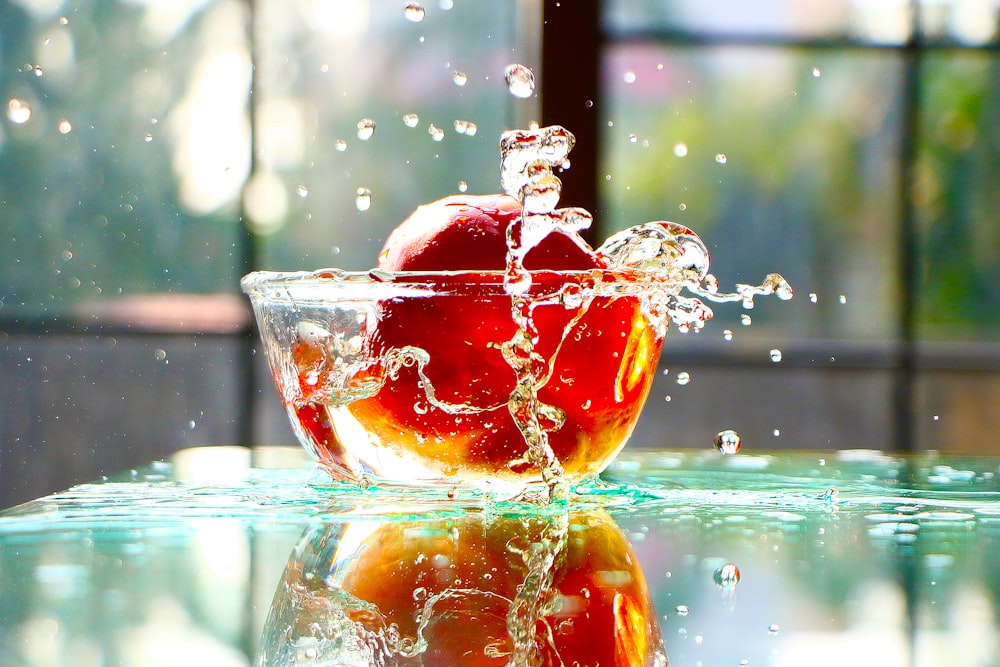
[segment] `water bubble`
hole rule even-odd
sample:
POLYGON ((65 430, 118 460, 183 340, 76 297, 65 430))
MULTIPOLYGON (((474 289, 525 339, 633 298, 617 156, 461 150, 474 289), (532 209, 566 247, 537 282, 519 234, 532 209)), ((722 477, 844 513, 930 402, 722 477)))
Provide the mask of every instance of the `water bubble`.
POLYGON ((740 572, 738 566, 732 563, 726 563, 716 570, 713 574, 713 579, 717 585, 723 588, 730 589, 734 588, 740 582, 740 572))
POLYGON ((685 211, 687 207, 686 203, 682 202, 678 205, 678 209, 681 211, 685 211))
POLYGON ((425 17, 426 11, 422 5, 416 2, 408 2, 404 9, 404 15, 407 20, 416 23, 423 21, 425 17))
POLYGON ((157 361, 161 361, 165 359, 167 355, 166 351, 160 348, 154 349, 154 357, 157 361))
POLYGON ((460 180, 458 183, 458 190, 463 193, 467 191, 468 189, 468 184, 465 180, 460 180))
POLYGON ((719 153, 715 155, 715 161, 719 164, 726 164, 728 160, 727 155, 723 153, 719 153))
POLYGON ((509 92, 516 97, 523 98, 528 98, 533 94, 535 83, 533 72, 527 67, 523 65, 514 63, 507 66, 505 70, 505 79, 509 92))
POLYGON ((773 431, 773 436, 775 437, 779 437, 780 435, 780 429, 775 428, 773 431))
POLYGON ((445 135, 444 131, 433 124, 430 124, 428 128, 428 133, 431 137, 433 141, 438 142, 442 141, 445 135))
POLYGON ((65 119, 59 120, 58 129, 59 133, 64 135, 70 133, 72 130, 72 125, 70 121, 65 119))
POLYGON ((735 430, 727 429, 717 433, 715 440, 715 446, 718 451, 725 455, 732 455, 738 453, 741 448, 741 437, 735 430))
POLYGON ((32 69, 32 70, 36 77, 41 77, 44 73, 42 67, 38 65, 35 65, 32 69))
POLYGON ((196 428, 196 423, 193 419, 188 422, 188 430, 192 430, 196 428))
POLYGON ((688 146, 684 143, 676 143, 673 148, 673 153, 677 158, 682 158, 688 155, 688 146))
POLYGON ((585 108, 592 108, 594 104, 593 100, 587 99, 584 104, 585 108))
POLYGON ((341 139, 334 142, 334 147, 338 152, 342 152, 346 151, 347 147, 347 142, 341 139))
POLYGON ((821 69, 818 67, 813 67, 811 71, 813 77, 818 78, 821 76, 821 69))
POLYGON ((375 121, 369 118, 364 118, 357 123, 357 135, 360 140, 369 140, 374 134, 376 127, 375 121))
POLYGON ((355 205, 358 211, 366 211, 371 208, 372 194, 370 189, 363 187, 359 187, 356 191, 355 205))
POLYGON ((769 355, 770 360, 774 363, 779 363, 782 359, 782 353, 780 349, 775 348, 770 350, 769 355))
POLYGON ((419 122, 419 118, 418 114, 414 113, 407 113, 402 116, 402 120, 405 126, 412 128, 417 126, 419 122))
POLYGON ((630 143, 634 144, 638 142, 638 138, 637 134, 633 133, 630 133, 628 138, 629 138, 630 143))
POLYGON ((842 293, 839 297, 839 301, 842 305, 847 303, 847 296, 843 294, 842 293))
POLYGON ((690 381, 690 375, 687 371, 682 371, 677 374, 676 383, 679 385, 683 386, 687 385, 690 381))
POLYGON ((724 329, 723 332, 723 337, 725 341, 732 341, 733 337, 733 333, 731 329, 724 329))
POLYGON ((452 72, 452 81, 458 86, 465 86, 467 82, 468 78, 466 74, 457 70, 452 72))
POLYGON ((300 198, 304 198, 308 196, 309 192, 308 188, 305 185, 299 184, 296 189, 296 193, 300 198))
POLYGON ((624 82, 628 84, 634 83, 636 80, 636 75, 634 71, 626 71, 623 76, 624 82))
POLYGON ((15 124, 22 124, 28 121, 32 115, 32 111, 28 104, 17 98, 9 98, 7 106, 7 116, 10 121, 15 124))
POLYGON ((474 137, 478 130, 478 128, 476 124, 470 121, 458 119, 453 122, 453 125, 456 133, 474 137))
POLYGON ((778 624, 770 624, 767 629, 769 635, 773 636, 778 634, 780 632, 780 628, 778 624))
POLYGON ((809 295, 809 299, 811 303, 817 303, 818 299, 818 295, 815 293, 810 293, 809 295))
POLYGON ((675 606, 675 613, 679 616, 683 617, 688 615, 690 611, 688 606, 683 604, 675 606))
POLYGON ((70 22, 66 16, 61 16, 58 20, 59 24, 62 25, 66 25, 70 22))
POLYGON ((741 325, 746 326, 750 326, 752 323, 752 317, 748 314, 744 313, 740 315, 740 319, 741 325))

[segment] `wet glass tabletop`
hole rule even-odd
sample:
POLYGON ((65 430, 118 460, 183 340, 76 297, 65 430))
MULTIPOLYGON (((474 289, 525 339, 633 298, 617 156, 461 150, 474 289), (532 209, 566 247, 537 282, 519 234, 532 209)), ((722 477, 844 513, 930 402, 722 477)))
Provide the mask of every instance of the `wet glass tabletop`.
POLYGON ((489 501, 468 491, 387 489, 331 483, 294 448, 213 447, 181 451, 172 458, 0 512, 0 666, 319 665, 478 665, 535 664, 712 666, 767 665, 997 665, 1000 633, 1000 459, 896 456, 870 451, 720 454, 715 451, 626 451, 598 481, 580 485, 570 502, 553 506, 489 501))

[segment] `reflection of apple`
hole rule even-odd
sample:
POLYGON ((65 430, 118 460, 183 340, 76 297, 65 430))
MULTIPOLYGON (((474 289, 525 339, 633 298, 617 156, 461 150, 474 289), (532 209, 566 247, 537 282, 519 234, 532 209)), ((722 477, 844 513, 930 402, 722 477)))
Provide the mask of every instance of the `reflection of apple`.
POLYGON ((622 532, 607 513, 587 510, 541 516, 536 512, 493 516, 473 512, 455 518, 395 519, 385 523, 358 521, 341 531, 337 526, 319 526, 303 538, 288 565, 265 628, 259 665, 287 665, 307 656, 326 664, 462 666, 507 664, 633 666, 666 664, 658 623, 639 564, 622 532))

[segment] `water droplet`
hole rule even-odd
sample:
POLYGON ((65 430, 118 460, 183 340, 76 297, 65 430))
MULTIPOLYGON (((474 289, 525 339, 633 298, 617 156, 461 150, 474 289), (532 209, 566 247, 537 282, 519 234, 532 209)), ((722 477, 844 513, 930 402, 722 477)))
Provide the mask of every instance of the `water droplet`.
POLYGON ((741 325, 746 326, 750 326, 752 323, 752 317, 748 314, 744 313, 740 315, 740 319, 741 325))
POLYGON ((7 118, 13 123, 18 124, 22 124, 28 121, 32 114, 31 108, 24 102, 17 98, 9 98, 7 106, 7 118))
POLYGON ((442 141, 445 135, 444 131, 433 124, 430 124, 428 128, 428 132, 433 140, 433 141, 438 142, 442 141))
POLYGON ((732 341, 733 337, 733 333, 732 330, 728 329, 724 329, 723 332, 723 337, 725 341, 732 341))
POLYGON ((466 120, 456 119, 453 124, 456 133, 469 136, 473 136, 477 133, 478 129, 475 123, 466 120))
POLYGON ((682 386, 687 385, 690 381, 690 375, 687 371, 682 371, 677 374, 676 383, 682 386))
POLYGON ((593 100, 587 99, 584 104, 585 108, 592 108, 594 104, 593 100))
POLYGON ((375 131, 376 127, 375 121, 369 118, 365 118, 357 123, 357 137, 362 140, 367 140, 372 137, 375 131))
POLYGON ((842 293, 839 297, 839 302, 842 304, 846 304, 847 300, 847 296, 843 294, 842 293))
POLYGON ((638 138, 637 134, 633 133, 630 133, 628 138, 629 138, 630 143, 634 144, 638 143, 638 138))
POLYGON ((58 20, 59 24, 62 25, 66 25, 70 22, 66 16, 61 16, 58 20))
POLYGON ((347 148, 347 142, 343 140, 336 140, 334 144, 334 148, 339 152, 344 152, 347 148))
POLYGON ((726 164, 728 160, 727 155, 723 153, 719 153, 715 155, 715 161, 719 164, 726 164))
POLYGON ((626 71, 623 76, 624 82, 628 84, 634 83, 636 80, 636 75, 634 71, 626 71))
POLYGON ((775 437, 779 437, 780 435, 780 429, 775 428, 773 431, 773 436, 775 437))
POLYGON ((158 347, 154 352, 154 357, 157 361, 161 361, 165 359, 167 355, 166 351, 158 347))
POLYGON ((423 587, 417 587, 412 592, 412 597, 414 601, 419 602, 423 601, 427 596, 427 590, 423 587))
POLYGON ((740 572, 738 567, 732 563, 726 563, 716 570, 713 574, 713 578, 716 584, 722 588, 731 589, 735 587, 740 582, 740 572))
POLYGON ((673 153, 676 157, 681 158, 688 156, 688 146, 684 143, 676 143, 673 148, 673 153))
POLYGON ((465 86, 467 82, 468 78, 466 74, 457 70, 452 72, 452 81, 458 86, 465 86))
POLYGON ((416 23, 423 21, 425 17, 426 11, 422 5, 416 2, 408 2, 404 9, 404 15, 407 20, 416 23))
POLYGON ((144 142, 149 143, 153 141, 153 135, 151 134, 146 134, 144 137, 144 142))
POLYGON ((727 429, 717 433, 715 440, 715 446, 718 451, 725 455, 732 455, 738 453, 741 448, 741 437, 735 430, 727 429))
POLYGON ((370 189, 363 187, 359 187, 356 191, 355 205, 358 211, 366 211, 370 209, 372 196, 370 189))
POLYGON ((775 348, 770 350, 769 355, 770 359, 773 363, 777 363, 781 362, 782 358, 782 353, 780 349, 775 348))
POLYGON ((809 295, 809 299, 811 303, 817 303, 818 299, 818 295, 815 293, 810 293, 809 295))
POLYGON ((64 119, 59 121, 58 127, 58 131, 64 135, 70 133, 72 130, 72 125, 70 121, 64 119))
POLYGON ((192 420, 188 422, 188 429, 191 430, 195 429, 196 425, 196 421, 192 420))
POLYGON ((304 198, 308 196, 309 192, 308 188, 304 185, 297 185, 296 192, 300 198, 304 198))
POLYGON ((687 207, 686 203, 682 202, 678 205, 678 209, 681 211, 685 211, 687 207))
POLYGON ((811 72, 813 77, 818 78, 821 76, 821 69, 818 67, 813 67, 811 72))
POLYGON ((672 400, 672 396, 668 395, 667 394, 664 398, 665 402, 671 402, 672 400))
POLYGON ((42 67, 38 65, 35 65, 32 69, 32 70, 36 77, 41 77, 44 73, 42 67))
POLYGON ((428 410, 428 406, 424 403, 419 401, 413 405, 413 409, 416 414, 422 415, 427 414, 428 410))
POLYGON ((417 126, 419 122, 419 118, 418 114, 414 113, 407 113, 402 116, 402 120, 405 126, 412 128, 417 126))
POLYGON ((773 636, 778 634, 780 632, 780 628, 778 624, 770 624, 767 630, 769 635, 773 636))
POLYGON ((461 179, 458 183, 458 190, 463 193, 467 191, 468 189, 468 185, 466 181, 462 180, 461 179))
POLYGON ((675 606, 675 613, 679 616, 688 616, 690 611, 688 606, 683 604, 675 606))
POLYGON ((527 67, 523 65, 514 63, 507 66, 505 70, 505 79, 509 92, 516 97, 523 98, 528 98, 533 94, 535 83, 533 72, 527 67))

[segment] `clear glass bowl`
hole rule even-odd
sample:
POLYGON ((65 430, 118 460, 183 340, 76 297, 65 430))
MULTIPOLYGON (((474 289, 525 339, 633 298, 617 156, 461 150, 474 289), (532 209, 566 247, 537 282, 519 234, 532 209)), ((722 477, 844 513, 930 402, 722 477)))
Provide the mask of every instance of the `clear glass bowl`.
POLYGON ((524 485, 541 480, 545 452, 558 461, 567 481, 598 473, 614 458, 632 432, 652 382, 665 328, 657 302, 667 296, 654 288, 648 275, 633 271, 532 272, 529 290, 516 299, 506 292, 502 272, 362 273, 327 270, 291 273, 254 272, 243 279, 242 286, 251 299, 276 387, 300 442, 335 479, 407 484, 524 485), (514 315, 528 317, 529 326, 520 330, 514 315))

